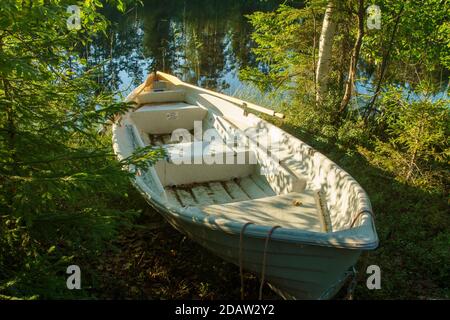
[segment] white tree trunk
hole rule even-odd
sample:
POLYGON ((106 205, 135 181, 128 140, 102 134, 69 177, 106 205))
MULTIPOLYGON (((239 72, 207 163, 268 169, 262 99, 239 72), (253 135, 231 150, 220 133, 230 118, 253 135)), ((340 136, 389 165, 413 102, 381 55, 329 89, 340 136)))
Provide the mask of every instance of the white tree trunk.
POLYGON ((328 87, 328 81, 331 61, 332 55, 332 46, 336 28, 336 22, 333 17, 335 8, 334 1, 329 1, 324 16, 319 44, 319 51, 316 74, 316 83, 317 87, 316 100, 321 101, 325 95, 327 91, 328 87))

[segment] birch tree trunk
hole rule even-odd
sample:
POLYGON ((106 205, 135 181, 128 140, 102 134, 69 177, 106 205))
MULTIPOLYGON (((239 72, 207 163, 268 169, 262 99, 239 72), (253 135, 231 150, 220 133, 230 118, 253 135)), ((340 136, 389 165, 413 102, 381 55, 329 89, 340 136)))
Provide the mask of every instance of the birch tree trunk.
POLYGON ((322 101, 327 91, 328 87, 328 81, 331 61, 332 55, 332 46, 336 28, 336 22, 333 18, 335 7, 334 1, 329 1, 324 16, 319 44, 319 52, 317 65, 316 78, 317 91, 316 94, 316 101, 322 101))

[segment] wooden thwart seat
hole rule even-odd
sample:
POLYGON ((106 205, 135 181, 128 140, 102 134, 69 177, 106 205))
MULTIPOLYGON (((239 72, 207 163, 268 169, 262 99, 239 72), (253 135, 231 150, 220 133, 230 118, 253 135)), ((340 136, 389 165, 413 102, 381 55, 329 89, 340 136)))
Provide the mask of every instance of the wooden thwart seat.
POLYGON ((182 102, 176 102, 174 103, 165 103, 146 105, 141 107, 131 114, 131 118, 139 129, 143 132, 149 134, 161 135, 162 134, 171 134, 174 130, 185 129, 189 131, 193 130, 195 121, 202 121, 207 113, 206 109, 198 106, 189 104, 182 102))

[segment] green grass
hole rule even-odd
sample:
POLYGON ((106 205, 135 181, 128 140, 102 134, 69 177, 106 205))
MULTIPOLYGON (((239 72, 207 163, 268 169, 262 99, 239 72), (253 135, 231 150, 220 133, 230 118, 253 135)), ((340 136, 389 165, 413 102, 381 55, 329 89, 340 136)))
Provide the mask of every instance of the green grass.
POLYGON ((335 143, 327 142, 329 139, 307 133, 302 127, 294 124, 288 118, 284 121, 274 121, 281 127, 312 146, 335 162, 354 177, 366 191, 370 197, 375 215, 376 226, 380 241, 380 245, 378 249, 363 256, 358 265, 359 274, 355 297, 357 299, 420 299, 449 298, 450 272, 448 268, 450 264, 450 217, 447 200, 444 191, 429 191, 400 182, 395 176, 371 164, 362 153, 358 152, 358 148, 344 148, 335 143), (382 290, 368 290, 365 285, 367 276, 365 272, 367 266, 374 264, 380 266, 382 274, 382 290))
MULTIPOLYGON (((111 209, 122 211, 141 212, 130 217, 123 217, 116 232, 95 250, 68 250, 59 244, 57 252, 40 253, 38 257, 29 257, 32 263, 8 278, 14 280, 0 285, 0 299, 20 298, 25 299, 232 299, 240 299, 240 280, 238 267, 225 262, 181 234, 165 222, 130 185, 130 191, 123 197, 113 196, 108 203, 111 209), (79 264, 82 270, 82 291, 70 291, 65 289, 65 266, 72 263, 79 264)), ((339 165, 356 179, 368 193, 373 206, 377 230, 380 240, 379 248, 362 256, 357 266, 359 273, 354 299, 448 299, 450 295, 449 289, 450 241, 450 223, 447 199, 443 191, 431 191, 399 181, 394 175, 373 165, 364 150, 356 145, 350 147, 319 134, 310 134, 293 116, 283 120, 266 117, 270 121, 314 147, 339 165), (377 264, 381 269, 381 290, 368 290, 365 284, 367 277, 365 271, 368 265, 377 264)), ((246 299, 257 299, 259 282, 256 275, 245 273, 246 299)), ((279 299, 266 285, 264 299, 279 299)), ((347 296, 345 286, 335 299, 343 299, 347 296)))
MULTIPOLYGON (((450 255, 449 251, 450 233, 448 206, 445 198, 442 193, 426 191, 398 181, 393 175, 374 166, 355 148, 346 149, 341 146, 330 142, 327 138, 307 133, 301 126, 296 126, 290 118, 283 120, 266 118, 314 147, 334 161, 355 177, 368 193, 374 209, 377 230, 381 243, 377 250, 363 254, 357 266, 358 272, 358 282, 354 295, 354 299, 432 299, 449 298, 449 275, 450 255), (368 290, 365 284, 368 276, 365 271, 368 265, 379 265, 382 273, 381 282, 382 290, 368 290)), ((92 294, 98 298, 141 299, 239 299, 240 280, 238 268, 216 257, 168 225, 151 209, 146 209, 136 223, 140 226, 131 231, 126 231, 115 242, 116 251, 104 252, 96 263, 98 267, 95 272, 99 286, 94 286, 92 294), (160 227, 154 228, 155 222, 160 223, 160 227)), ((246 273, 246 297, 256 299, 259 283, 257 276, 246 273)), ((265 298, 278 298, 266 285, 265 298)), ((148 208, 146 204, 136 199, 134 203, 140 203, 134 209, 148 208)), ((342 299, 346 297, 345 286, 335 298, 342 299)), ((136 192, 129 197, 140 197, 136 192)))

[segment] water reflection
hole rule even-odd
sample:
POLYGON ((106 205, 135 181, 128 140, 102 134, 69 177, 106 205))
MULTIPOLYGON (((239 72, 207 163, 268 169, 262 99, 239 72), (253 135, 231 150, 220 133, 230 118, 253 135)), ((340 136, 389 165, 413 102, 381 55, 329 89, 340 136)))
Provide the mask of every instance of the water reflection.
POLYGON ((238 86, 237 69, 255 63, 251 51, 251 28, 245 16, 253 12, 274 10, 283 1, 267 0, 229 0, 225 1, 213 0, 167 0, 163 1, 145 0, 143 6, 130 9, 124 17, 113 10, 105 8, 105 14, 113 23, 108 35, 99 37, 92 46, 85 48, 85 56, 92 63, 107 61, 103 66, 102 75, 98 80, 112 88, 127 91, 143 81, 144 76, 154 69, 174 74, 188 82, 212 89, 221 90, 238 86))
MULTIPOLYGON (((126 93, 142 82, 147 74, 155 69, 174 74, 185 81, 216 90, 232 92, 241 87, 237 74, 240 68, 255 65, 255 60, 252 53, 251 28, 245 16, 256 11, 274 11, 282 2, 299 7, 304 1, 262 0, 144 0, 144 6, 133 7, 123 16, 116 9, 105 8, 105 14, 112 23, 107 35, 98 37, 90 46, 80 49, 89 62, 94 65, 103 64, 98 81, 115 90, 120 89, 126 93)), ((372 94, 373 65, 361 62, 359 67, 360 79, 356 85, 361 101, 372 94)), ((443 87, 442 92, 446 94, 447 90, 443 87)), ((401 84, 407 92, 405 84, 401 84)))

